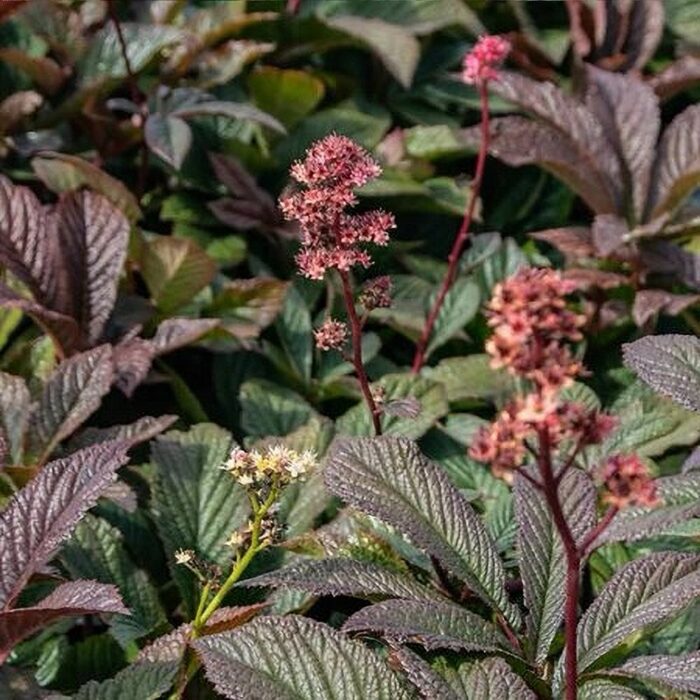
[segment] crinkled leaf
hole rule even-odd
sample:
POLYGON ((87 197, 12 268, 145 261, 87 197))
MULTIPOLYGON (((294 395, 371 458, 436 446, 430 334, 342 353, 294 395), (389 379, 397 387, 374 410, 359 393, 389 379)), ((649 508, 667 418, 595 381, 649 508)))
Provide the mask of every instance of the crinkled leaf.
POLYGON ((415 544, 435 558, 450 572, 468 583, 474 590, 515 624, 519 618, 517 609, 508 600, 505 590, 505 574, 497 552, 484 526, 469 504, 449 480, 442 469, 425 458, 413 442, 404 438, 383 437, 371 439, 344 439, 337 442, 328 459, 325 471, 326 484, 331 491, 352 505, 384 520, 409 536, 415 544))
POLYGON ((241 386, 239 397, 242 412, 241 421, 242 428, 251 436, 260 437, 271 435, 286 435, 306 423, 315 413, 313 409, 301 396, 290 389, 263 379, 255 379, 244 382, 241 386))
POLYGON ((602 656, 620 644, 633 634, 642 632, 669 620, 700 595, 700 558, 686 554, 665 552, 652 554, 628 564, 615 574, 580 620, 578 627, 578 655, 580 672, 584 671, 602 656))
POLYGON ((166 236, 158 236, 146 244, 141 263, 141 271, 150 293, 157 307, 164 313, 173 312, 187 303, 202 289, 210 283, 216 274, 216 264, 204 251, 191 240, 166 236))
POLYGON ((604 132, 621 163, 625 186, 631 195, 637 218, 643 217, 647 199, 656 145, 660 127, 660 112, 657 98, 652 88, 636 77, 597 68, 589 64, 586 66, 588 82, 587 104, 603 126, 604 132))
MULTIPOLYGON (((523 581, 525 603, 529 613, 527 619, 528 635, 533 647, 534 660, 539 664, 545 661, 554 638, 563 618, 566 570, 565 553, 544 496, 524 478, 517 478, 515 489, 515 512, 518 524, 518 547, 521 577, 523 581)), ((596 492, 590 477, 578 470, 571 470, 564 477, 559 487, 560 497, 567 522, 571 523, 574 536, 579 540, 594 526, 596 518, 596 492)))
POLYGON ((700 296, 693 294, 675 294, 664 290, 652 289, 638 291, 635 295, 632 311, 632 318, 638 326, 642 326, 656 316, 662 313, 673 316, 679 315, 686 309, 700 301, 700 296))
MULTIPOLYGON (((447 414, 448 410, 444 387, 436 382, 408 373, 384 375, 381 379, 371 385, 374 390, 382 390, 385 403, 411 398, 419 403, 419 414, 415 417, 402 417, 389 412, 381 414, 382 433, 398 435, 417 439, 427 432, 440 418, 447 414)), ((339 433, 349 435, 373 435, 373 430, 371 420, 366 404, 361 401, 339 418, 336 424, 339 433)))
POLYGON ((127 461, 125 446, 119 443, 107 442, 77 452, 69 457, 57 460, 47 465, 21 490, 9 502, 0 515, 0 529, 3 533, 0 543, 0 606, 6 608, 10 606, 31 576, 53 557, 60 543, 70 532, 86 511, 93 506, 106 487, 113 482, 116 470, 127 461))
POLYGON ((676 656, 666 656, 662 655, 650 656, 639 656, 629 660, 621 666, 610 670, 613 675, 619 674, 641 680, 654 686, 660 686, 668 692, 679 691, 700 693, 700 652, 697 651, 676 656))
POLYGON ((176 170, 180 169, 190 149, 192 142, 192 132, 190 127, 184 120, 179 117, 156 113, 149 115, 144 128, 144 138, 151 151, 176 170))
POLYGON ((40 156, 34 157, 31 162, 32 169, 47 187, 56 193, 78 190, 85 185, 104 196, 132 222, 137 221, 141 216, 140 208, 136 198, 123 183, 83 158, 67 154, 48 151, 42 151, 40 156))
POLYGON ((252 586, 268 586, 276 588, 280 587, 308 592, 314 595, 340 595, 371 599, 387 597, 433 601, 445 599, 438 592, 419 583, 409 576, 393 571, 374 563, 354 560, 347 558, 331 558, 327 559, 299 561, 279 570, 246 580, 241 584, 247 587, 252 586))
POLYGON ((401 643, 419 644, 429 650, 446 649, 457 651, 495 651, 508 645, 499 631, 494 625, 475 614, 450 602, 402 600, 394 599, 368 606, 353 614, 344 622, 343 629, 347 632, 377 632, 389 639, 401 643))
POLYGON ((271 616, 255 620, 240 629, 218 635, 208 636, 193 642, 203 662, 207 676, 219 693, 234 700, 254 697, 260 700, 357 700, 408 700, 410 696, 393 672, 366 647, 323 624, 296 616, 279 617, 271 616))
POLYGON ((700 182, 700 105, 693 105, 676 117, 664 132, 659 146, 654 176, 654 187, 652 193, 653 210, 650 214, 652 218, 668 211, 673 211, 694 191, 700 182))
POLYGON ((655 390, 669 396, 686 408, 700 412, 700 339, 694 336, 673 334, 662 336, 648 336, 623 346, 625 364, 633 369, 641 379, 655 390))
POLYGON ((0 376, 0 434, 4 441, 5 448, 8 452, 11 461, 16 464, 20 462, 24 448, 25 432, 28 424, 31 407, 31 398, 25 381, 20 377, 2 372, 0 376))
MULTIPOLYGON (((153 509, 159 534, 164 543, 167 555, 172 559, 177 549, 192 549, 201 557, 222 565, 230 561, 230 550, 225 544, 228 535, 241 525, 248 513, 247 498, 229 475, 220 468, 227 458, 233 444, 229 432, 210 424, 199 424, 187 432, 173 431, 157 438, 152 444, 152 460, 156 467, 153 496, 153 509)), ((182 567, 174 567, 172 573, 192 614, 196 605, 197 583, 192 574, 182 567)))
POLYGON ((124 606, 117 587, 93 581, 83 580, 64 583, 55 588, 53 592, 32 607, 0 611, 0 659, 4 658, 13 646, 40 629, 47 626, 57 619, 68 616, 76 616, 100 613, 119 613, 127 616, 130 612, 124 606))
POLYGON ((73 577, 94 579, 102 583, 115 584, 121 593, 130 612, 128 616, 120 616, 112 619, 112 630, 115 637, 124 645, 149 633, 166 623, 165 614, 155 589, 145 572, 135 566, 124 549, 123 537, 119 531, 104 520, 88 515, 76 528, 72 538, 62 547, 61 560, 73 577))
POLYGON ((113 377, 112 352, 111 346, 105 345, 74 356, 60 364, 44 386, 31 419, 31 452, 43 457, 49 454, 58 443, 76 430, 86 418, 94 412, 110 389, 113 377))
POLYGON ((631 689, 604 679, 591 679, 582 683, 578 689, 578 694, 579 700, 645 700, 645 696, 643 696, 631 689))
POLYGON ((101 682, 91 681, 85 685, 73 696, 72 700, 137 700, 159 700, 171 687, 175 679, 179 664, 175 662, 166 662, 156 663, 138 662, 127 667, 112 678, 101 682))
POLYGON ((177 415, 165 415, 157 418, 145 416, 130 424, 109 426, 109 428, 101 428, 89 427, 76 436, 70 443, 71 449, 76 449, 107 440, 116 440, 133 445, 148 441, 168 428, 177 421, 177 415))
POLYGON ((118 279, 126 257, 130 226, 125 216, 106 197, 87 191, 64 194, 60 200, 58 227, 59 242, 70 286, 70 299, 62 311, 69 312, 78 322, 89 346, 99 341, 116 299, 118 279))

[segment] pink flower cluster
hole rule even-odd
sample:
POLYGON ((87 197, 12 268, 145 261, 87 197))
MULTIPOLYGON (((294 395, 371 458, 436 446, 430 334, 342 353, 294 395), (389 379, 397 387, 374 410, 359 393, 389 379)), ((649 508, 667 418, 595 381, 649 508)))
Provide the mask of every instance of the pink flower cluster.
POLYGON ((497 68, 502 64, 510 51, 511 45, 504 37, 489 35, 481 36, 472 49, 464 58, 462 78, 465 83, 479 85, 498 78, 497 68))
POLYGON ((505 367, 512 374, 531 380, 539 390, 545 393, 555 392, 571 383, 583 370, 581 363, 573 357, 570 348, 562 342, 581 340, 580 328, 585 321, 585 317, 566 308, 565 295, 575 290, 574 284, 562 278, 558 272, 549 269, 525 268, 495 287, 493 296, 487 308, 488 325, 493 329, 493 334, 486 344, 486 351, 491 357, 491 365, 495 368, 505 367))
POLYGON ((349 214, 345 210, 358 202, 353 190, 380 175, 381 168, 368 153, 352 140, 344 136, 332 134, 310 146, 304 160, 294 164, 290 172, 298 187, 280 198, 280 207, 286 219, 299 221, 303 246, 296 259, 300 273, 311 279, 321 280, 328 269, 348 270, 355 265, 370 267, 372 260, 362 244, 386 245, 389 239, 388 231, 396 226, 392 214, 379 210, 358 214, 349 214))
POLYGON ((620 454, 609 458, 604 464, 600 472, 601 479, 605 489, 603 500, 610 505, 619 508, 627 506, 653 506, 659 503, 655 482, 651 478, 645 465, 636 455, 624 455, 620 454))
POLYGON ((316 345, 320 350, 325 351, 334 349, 341 350, 347 341, 349 333, 348 327, 344 322, 329 318, 320 327, 314 331, 314 336, 316 345))

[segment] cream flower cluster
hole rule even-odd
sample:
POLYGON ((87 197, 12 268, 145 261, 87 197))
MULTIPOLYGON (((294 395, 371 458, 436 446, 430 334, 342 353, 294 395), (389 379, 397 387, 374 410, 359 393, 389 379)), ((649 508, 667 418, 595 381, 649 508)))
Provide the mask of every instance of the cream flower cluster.
POLYGON ((249 452, 237 447, 233 449, 228 459, 222 468, 230 474, 241 486, 257 489, 264 486, 276 485, 281 487, 293 481, 299 480, 306 476, 317 464, 317 456, 311 449, 300 453, 283 445, 276 445, 262 451, 254 450, 249 452))

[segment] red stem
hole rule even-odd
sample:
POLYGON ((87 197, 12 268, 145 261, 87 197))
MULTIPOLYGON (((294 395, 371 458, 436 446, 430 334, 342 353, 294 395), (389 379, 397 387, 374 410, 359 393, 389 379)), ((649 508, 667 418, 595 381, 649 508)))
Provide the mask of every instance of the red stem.
POLYGON ((597 539, 609 525, 618 512, 619 509, 615 506, 610 506, 601 519, 594 528, 591 529, 579 546, 579 551, 582 558, 586 557, 597 539))
POLYGON ((139 104, 142 96, 138 85, 136 76, 132 69, 128 56, 128 52, 126 43, 121 25, 114 7, 114 0, 108 0, 107 5, 108 14, 115 28, 123 60, 124 60, 126 70, 132 95, 132 102, 139 104))
POLYGON ((579 575, 581 556, 559 500, 558 487, 553 471, 550 438, 547 427, 538 430, 540 448, 538 464, 542 479, 544 494, 555 525, 563 543, 566 556, 566 592, 564 618, 565 644, 565 700, 577 700, 577 629, 579 586, 579 575))
POLYGON ((448 257, 448 268, 437 297, 429 313, 415 352, 412 367, 412 373, 418 373, 424 364, 426 350, 436 321, 447 294, 455 280, 460 256, 470 231, 482 183, 485 163, 489 145, 489 114, 487 81, 483 81, 479 86, 479 90, 481 109, 481 137, 474 178, 471 184, 470 198, 460 227, 448 257))
POLYGON ((348 273, 344 271, 338 271, 342 284, 343 296, 347 314, 350 324, 354 367, 366 403, 369 410, 376 435, 381 435, 382 432, 379 413, 370 389, 369 382, 364 367, 362 357, 362 325, 356 313, 352 289, 348 273))

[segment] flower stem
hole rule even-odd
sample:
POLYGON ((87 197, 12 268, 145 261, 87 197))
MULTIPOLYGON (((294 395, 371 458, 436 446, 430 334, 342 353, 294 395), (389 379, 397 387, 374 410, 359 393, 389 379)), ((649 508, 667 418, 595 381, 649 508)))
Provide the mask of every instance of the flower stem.
POLYGON ((353 363, 363 396, 368 408, 376 436, 382 434, 379 412, 371 392, 366 372, 364 368, 362 357, 362 325, 355 309, 355 304, 348 272, 340 270, 338 272, 341 280, 345 307, 348 319, 350 323, 353 358, 353 363))
POLYGON ((489 146, 489 110, 487 81, 483 81, 479 86, 479 90, 481 109, 481 137, 474 178, 471 184, 470 198, 460 227, 448 257, 448 268, 436 298, 429 313, 416 348, 412 366, 412 373, 418 373, 424 364, 426 351, 434 326, 443 304, 446 296, 455 280, 460 257, 469 234, 481 188, 486 158, 489 146))

